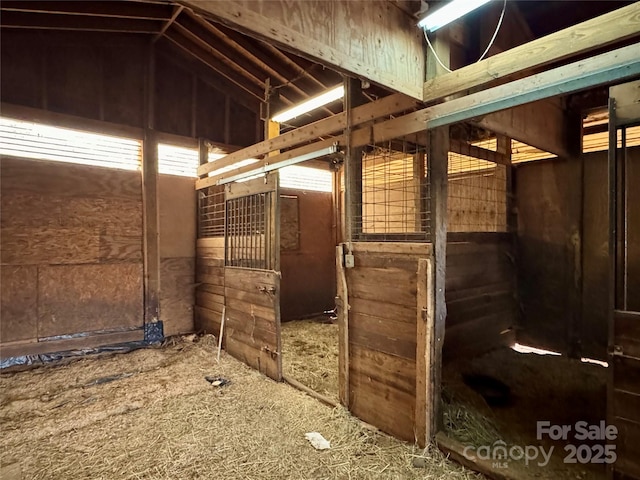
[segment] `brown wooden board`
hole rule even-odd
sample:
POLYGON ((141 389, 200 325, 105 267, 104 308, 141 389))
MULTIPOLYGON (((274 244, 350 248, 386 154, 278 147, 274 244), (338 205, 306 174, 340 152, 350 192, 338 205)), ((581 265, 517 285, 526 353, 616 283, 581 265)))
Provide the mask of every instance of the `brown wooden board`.
POLYGON ((159 246, 161 258, 178 258, 195 257, 196 237, 196 195, 194 191, 195 180, 192 178, 161 174, 158 179, 159 225, 159 246))
POLYGON ((16 191, 34 193, 39 195, 47 192, 66 197, 117 198, 138 201, 142 200, 140 172, 112 169, 82 165, 26 159, 19 159, 3 157, 1 167, 1 173, 0 184, 3 194, 16 191))
POLYGON ((2 228, 2 242, 0 254, 0 260, 3 265, 38 264, 81 264, 98 263, 100 259, 100 230, 92 227, 72 227, 66 228, 36 227, 2 228))
POLYGON ((0 305, 0 344, 21 340, 36 339, 38 335, 37 314, 37 283, 38 279, 37 266, 3 266, 0 270, 0 305))
POLYGON ((280 352, 280 313, 279 309, 280 277, 279 272, 225 267, 224 294, 221 301, 216 294, 199 291, 197 304, 207 306, 203 300, 211 307, 215 308, 215 304, 223 301, 225 305, 225 345, 228 352, 232 355, 276 380, 280 380, 282 374, 280 352))
POLYGON ((573 271, 574 248, 572 224, 576 224, 578 219, 572 216, 573 211, 570 202, 570 192, 580 190, 580 178, 572 173, 569 162, 562 160, 544 162, 533 162, 518 166, 515 171, 515 188, 518 217, 518 284, 522 313, 522 330, 518 332, 518 342, 560 352, 568 353, 567 323, 572 314, 568 300, 573 283, 573 271))
POLYGON ((118 228, 109 226, 100 229, 99 250, 99 259, 100 263, 116 263, 120 262, 129 263, 143 263, 142 233, 139 228, 126 228, 122 227, 118 228))
POLYGON ((160 313, 165 336, 191 332, 194 328, 193 306, 195 302, 195 286, 194 282, 195 272, 195 259, 191 257, 183 257, 181 258, 162 258, 160 264, 160 277, 161 281, 160 300, 160 313))
POLYGON ((463 356, 479 355, 500 345, 509 345, 513 343, 516 321, 516 295, 514 253, 510 243, 504 240, 501 234, 486 235, 482 242, 447 243, 446 295, 447 307, 446 332, 443 356, 447 359, 463 356))
POLYGON ((608 315, 609 311, 608 298, 605 292, 609 274, 608 227, 609 222, 607 181, 608 170, 607 163, 607 152, 595 152, 583 155, 584 165, 583 186, 584 190, 582 246, 582 313, 580 337, 583 356, 603 360, 607 358, 608 315))
POLYGON ((355 267, 346 269, 346 300, 349 306, 348 315, 348 360, 348 390, 349 408, 353 414, 387 432, 410 441, 415 440, 417 320, 417 276, 420 253, 428 254, 428 248, 422 247, 391 244, 377 244, 353 243, 355 267))
POLYGON ((350 401, 352 414, 390 434, 408 441, 414 441, 415 393, 407 393, 366 375, 359 374, 351 369, 350 376, 350 401))
POLYGON ((629 476, 625 478, 640 479, 640 424, 638 423, 616 418, 615 423, 618 429, 618 437, 616 440, 616 449, 617 459, 613 466, 615 472, 629 476))
POLYGON ((38 329, 40 338, 82 332, 111 329, 122 327, 134 327, 142 325, 142 269, 140 264, 110 264, 108 265, 76 265, 40 266, 38 273, 38 329))

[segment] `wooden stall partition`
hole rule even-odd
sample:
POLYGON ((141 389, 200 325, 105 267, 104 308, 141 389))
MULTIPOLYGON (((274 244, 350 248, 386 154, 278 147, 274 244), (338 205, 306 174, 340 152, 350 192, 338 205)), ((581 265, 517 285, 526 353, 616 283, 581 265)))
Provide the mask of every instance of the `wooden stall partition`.
POLYGON ((159 175, 158 180, 160 273, 160 317, 163 323, 165 337, 194 331, 194 294, 196 235, 196 205, 193 178, 170 175, 159 175))
POLYGON ((281 380, 282 372, 280 350, 280 272, 232 267, 225 267, 224 276, 224 299, 226 307, 224 340, 226 351, 262 373, 276 380, 281 380))
POLYGON ((431 318, 428 311, 432 290, 428 276, 431 271, 424 262, 431 259, 431 245, 427 243, 395 243, 357 242, 339 245, 337 258, 340 332, 340 399, 354 415, 386 432, 407 440, 423 443, 431 416, 429 412, 429 379, 430 357, 428 327, 418 322, 427 322, 431 318), (353 255, 353 266, 351 267, 349 255, 353 255))
POLYGON ((198 238, 196 244, 196 282, 195 321, 196 330, 212 334, 219 335, 224 303, 224 237, 214 237, 210 238, 198 238))
POLYGON ((609 366, 609 378, 607 404, 608 423, 617 426, 618 433, 615 443, 617 460, 609 465, 609 478, 618 479, 640 478, 640 192, 637 187, 640 176, 640 156, 637 149, 628 149, 627 144, 627 128, 640 125, 640 80, 612 87, 609 92, 609 153, 608 157, 609 227, 609 366))
POLYGON ((1 307, 0 342, 3 358, 100 346, 142 339, 143 309, 142 205, 140 172, 111 169, 92 166, 5 157, 0 164, 1 192, 1 307))
POLYGON ((446 333, 443 355, 446 360, 465 355, 472 356, 481 354, 501 345, 512 345, 515 341, 516 305, 516 269, 514 257, 512 235, 503 233, 485 233, 481 234, 465 234, 467 241, 447 242, 446 302, 447 308, 446 333))

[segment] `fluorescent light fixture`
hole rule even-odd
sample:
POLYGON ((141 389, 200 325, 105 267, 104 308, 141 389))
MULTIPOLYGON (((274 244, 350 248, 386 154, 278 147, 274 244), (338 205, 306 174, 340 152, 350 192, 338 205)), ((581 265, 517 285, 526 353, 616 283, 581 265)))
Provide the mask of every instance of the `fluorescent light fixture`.
MULTIPOLYGON (((233 182, 238 182, 251 177, 256 176, 291 165, 303 162, 309 160, 336 153, 338 149, 337 143, 329 147, 305 154, 294 157, 293 158, 272 164, 268 164, 246 172, 225 178, 222 178, 217 181, 217 185, 221 185, 233 182)), ((235 164, 236 168, 238 164, 235 164)))
POLYGON ((433 32, 489 2, 491 0, 452 0, 452 1, 440 8, 428 14, 418 23, 418 27, 423 28, 431 32, 433 32))
POLYGON ((344 86, 340 85, 289 109, 286 110, 272 117, 272 121, 280 123, 284 122, 328 104, 343 97, 344 95, 344 86))

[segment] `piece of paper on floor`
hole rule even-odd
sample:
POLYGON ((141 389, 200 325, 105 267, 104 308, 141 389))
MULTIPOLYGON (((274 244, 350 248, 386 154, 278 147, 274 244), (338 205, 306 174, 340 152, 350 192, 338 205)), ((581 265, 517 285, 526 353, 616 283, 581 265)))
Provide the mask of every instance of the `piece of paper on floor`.
POLYGON ((305 434, 306 439, 310 442, 315 449, 320 450, 330 449, 330 442, 325 439, 320 433, 316 432, 310 432, 305 434))

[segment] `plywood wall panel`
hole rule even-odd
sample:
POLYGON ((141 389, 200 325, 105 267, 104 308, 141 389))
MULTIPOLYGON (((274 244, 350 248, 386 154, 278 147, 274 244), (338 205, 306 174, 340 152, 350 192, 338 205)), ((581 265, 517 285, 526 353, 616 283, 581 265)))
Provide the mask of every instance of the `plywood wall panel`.
POLYGON ((100 230, 96 228, 74 227, 70 228, 34 227, 8 227, 1 230, 0 262, 5 265, 67 264, 98 263, 100 258, 100 230))
MULTIPOLYGON (((101 227, 106 224, 112 227, 125 227, 129 229, 135 224, 141 235, 142 227, 142 202, 129 199, 98 197, 72 197, 46 192, 41 193, 22 191, 18 189, 9 189, 0 197, 2 213, 0 224, 7 227, 17 227, 21 226, 30 227, 73 227, 84 226, 101 227)), ((25 171, 30 164, 26 163, 25 171)))
POLYGON ((75 333, 129 327, 141 327, 143 318, 142 301, 142 264, 111 264, 109 265, 77 265, 43 266, 39 267, 38 280, 38 293, 39 303, 38 310, 39 332, 40 338, 75 333))
POLYGON ((160 175, 158 179, 158 190, 160 210, 160 257, 165 258, 172 258, 195 257, 196 239, 196 205, 195 178, 166 175, 160 175))
POLYGON ((173 258, 161 259, 160 266, 161 289, 160 294, 160 316, 164 325, 164 332, 166 336, 192 332, 194 328, 195 280, 195 257, 185 257, 183 258, 173 258))
POLYGON ((0 343, 33 339, 37 338, 37 282, 38 278, 37 266, 3 266, 0 270, 0 343))
POLYGON ((99 258, 100 263, 115 263, 119 262, 134 263, 142 263, 143 259, 143 242, 142 233, 139 228, 121 228, 108 226, 100 229, 99 258))
POLYGON ((141 184, 141 175, 139 171, 129 171, 74 164, 68 164, 57 162, 2 157, 0 184, 3 193, 19 191, 28 193, 43 194, 49 193, 58 196, 65 197, 112 198, 142 201, 141 184))

